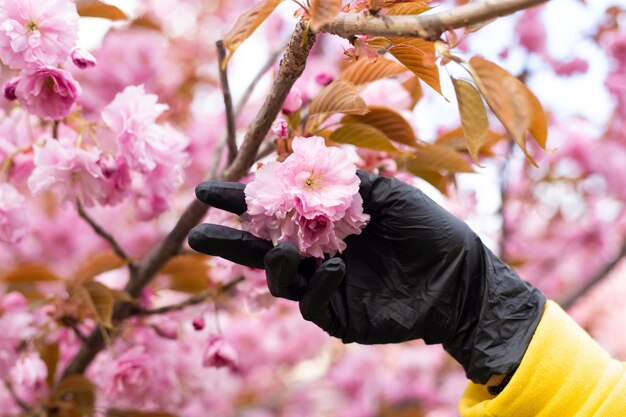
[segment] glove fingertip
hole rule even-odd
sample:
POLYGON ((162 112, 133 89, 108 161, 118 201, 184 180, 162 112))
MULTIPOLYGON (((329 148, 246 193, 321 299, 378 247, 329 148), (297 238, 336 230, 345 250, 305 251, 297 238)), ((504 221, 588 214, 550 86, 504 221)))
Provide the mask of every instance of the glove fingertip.
POLYGON ((210 206, 225 210, 237 215, 243 214, 247 209, 244 190, 246 185, 236 182, 227 182, 219 180, 209 180, 201 183, 195 188, 195 192, 197 199, 210 206))

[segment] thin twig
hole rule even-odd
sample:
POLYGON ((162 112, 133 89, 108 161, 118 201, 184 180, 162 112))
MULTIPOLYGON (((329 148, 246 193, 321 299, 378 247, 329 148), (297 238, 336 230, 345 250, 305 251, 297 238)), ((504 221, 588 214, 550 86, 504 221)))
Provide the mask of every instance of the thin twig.
POLYGON ((243 109, 249 100, 256 87, 265 74, 271 69, 275 62, 285 49, 285 45, 282 48, 278 49, 272 53, 266 63, 257 74, 248 86, 244 92, 235 109, 235 113, 236 117, 240 116, 243 109))
POLYGON ((559 304, 565 309, 568 309, 574 305, 579 299, 593 288, 606 279, 610 274, 621 262, 626 256, 626 242, 625 240, 618 254, 601 270, 589 280, 579 289, 570 295, 564 298, 559 304))
POLYGON ((85 335, 81 332, 76 323, 72 323, 67 325, 73 332, 77 337, 83 344, 87 343, 87 339, 85 335))
POLYGON ((56 140, 58 140, 59 126, 60 124, 58 120, 54 120, 52 124, 52 138, 56 140))
POLYGON ((222 67, 226 57, 226 50, 222 40, 218 40, 216 43, 218 54, 218 60, 220 79, 222 90, 225 108, 227 131, 227 137, 226 141, 228 152, 228 163, 231 163, 237 155, 236 133, 235 114, 233 110, 232 97, 230 90, 226 68, 222 67))
POLYGON ((378 16, 355 13, 341 13, 333 20, 321 27, 321 31, 338 35, 345 38, 350 38, 357 35, 386 36, 417 37, 435 41, 446 31, 470 26, 481 23, 547 2, 549 0, 486 0, 478 2, 472 2, 447 11, 431 14, 419 15, 378 16))
POLYGON ((146 310, 139 310, 136 314, 141 316, 166 314, 175 311, 179 311, 191 306, 201 304, 208 299, 216 297, 231 290, 244 280, 244 277, 240 277, 216 289, 214 288, 208 289, 197 294, 179 303, 158 308, 146 310))
POLYGON ((30 414, 33 412, 32 408, 24 401, 18 396, 13 387, 11 383, 7 381, 4 382, 5 386, 7 390, 11 396, 14 401, 23 412, 30 414))
POLYGON ((79 216, 85 220, 92 228, 96 234, 100 236, 109 243, 115 253, 123 260, 128 263, 128 264, 131 269, 135 269, 135 265, 129 256, 112 235, 108 232, 93 219, 85 210, 81 202, 77 199, 76 205, 79 216))

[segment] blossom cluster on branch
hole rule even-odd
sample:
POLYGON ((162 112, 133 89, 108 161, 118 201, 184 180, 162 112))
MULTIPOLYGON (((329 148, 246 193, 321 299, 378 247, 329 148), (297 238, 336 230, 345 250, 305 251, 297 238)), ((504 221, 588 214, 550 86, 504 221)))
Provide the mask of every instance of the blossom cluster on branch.
MULTIPOLYGON (((624 288, 618 276, 626 251, 623 158, 626 148, 626 88, 626 37, 618 30, 625 11, 607 8, 587 39, 607 62, 606 93, 615 103, 608 127, 539 103, 551 94, 537 80, 547 76, 566 84, 598 73, 597 63, 581 50, 572 61, 554 57, 548 42, 560 24, 545 19, 550 7, 532 9, 475 33, 432 26, 425 37, 360 35, 343 39, 317 30, 384 22, 443 13, 463 2, 385 1, 261 1, 145 0, 132 7, 121 2, 54 0, 0 0, 0 81, 4 85, 0 107, 0 415, 42 415, 56 409, 60 415, 118 416, 123 415, 282 417, 382 417, 406 413, 430 417, 457 416, 457 402, 467 380, 460 369, 440 348, 417 342, 385 346, 343 345, 301 318, 297 304, 270 296, 263 271, 194 253, 180 243, 197 220, 248 230, 275 243, 291 240, 304 256, 322 257, 343 251, 343 239, 367 226, 356 169, 394 177, 421 188, 472 225, 497 252, 526 278, 557 301, 574 296, 575 316, 617 358, 626 355, 621 338, 624 288), (210 174, 244 181, 248 213, 241 217, 195 204, 193 188, 210 174), (229 140, 220 75, 230 77, 235 133, 229 140), (489 42, 471 41, 484 30, 492 38, 516 39, 499 50, 489 42), (229 53, 229 65, 221 67, 214 43, 222 38, 229 53), (603 282, 608 273, 612 277, 585 298, 575 295, 585 284, 603 282), (107 27, 102 39, 81 27, 95 21, 107 27), (88 52, 79 33, 95 37, 88 52), (238 152, 231 166, 228 153, 233 145, 238 152), (499 173, 495 186, 484 173, 499 173), (499 205, 490 186, 503 196, 499 205), (294 31, 293 11, 301 19, 294 31)), ((600 7, 576 3, 577 11, 600 7)))

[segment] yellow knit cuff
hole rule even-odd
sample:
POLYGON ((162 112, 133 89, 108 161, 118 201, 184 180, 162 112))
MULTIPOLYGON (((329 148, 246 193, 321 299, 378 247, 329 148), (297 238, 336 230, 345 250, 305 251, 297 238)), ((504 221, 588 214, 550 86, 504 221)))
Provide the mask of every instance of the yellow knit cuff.
MULTIPOLYGON (((601 407, 625 378, 624 365, 614 360, 555 303, 548 301, 542 318, 518 369, 506 388, 496 397, 489 394, 485 386, 470 383, 465 392, 460 404, 460 411, 463 417, 574 417, 593 416, 601 407)), ((626 415, 626 409, 622 409, 620 415, 626 415)))

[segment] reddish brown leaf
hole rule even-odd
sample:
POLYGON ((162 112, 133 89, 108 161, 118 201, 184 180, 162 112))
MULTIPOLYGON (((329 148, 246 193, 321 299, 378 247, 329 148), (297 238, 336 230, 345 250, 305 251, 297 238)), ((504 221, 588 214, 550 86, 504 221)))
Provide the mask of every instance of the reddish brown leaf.
POLYGON ((85 261, 83 263, 75 274, 75 279, 80 282, 90 279, 105 272, 111 271, 122 267, 126 265, 126 262, 120 258, 112 251, 104 251, 91 256, 85 261))
POLYGON ((447 146, 438 144, 422 144, 416 151, 413 158, 410 159, 407 164, 409 171, 428 171, 452 173, 469 173, 474 172, 470 164, 464 155, 447 146))
POLYGON ((325 24, 332 20, 341 12, 342 6, 342 0, 311 0, 309 10, 309 14, 311 21, 311 29, 317 31, 325 24))
POLYGON ((486 110, 482 99, 477 89, 468 82, 461 80, 453 79, 452 81, 456 93, 461 120, 468 151, 473 160, 479 165, 478 153, 487 140, 487 135, 489 128, 489 123, 486 110))
POLYGON ((40 356, 43 361, 46 365, 48 372, 46 380, 48 387, 52 388, 54 384, 54 380, 60 355, 59 344, 58 342, 51 344, 45 344, 40 350, 40 356))
POLYGON ((387 9, 386 15, 415 15, 423 13, 431 9, 427 1, 416 1, 414 2, 393 4, 385 8, 387 9))
POLYGON ((210 284, 209 273, 210 268, 207 262, 208 256, 197 254, 191 255, 180 255, 173 258, 164 266, 160 273, 171 277, 170 289, 191 294, 195 294, 208 289, 210 284))
POLYGON ((362 148, 395 154, 404 154, 392 144, 390 140, 383 132, 376 128, 363 123, 349 123, 337 129, 331 134, 330 139, 333 142, 345 144, 350 144, 362 148))
POLYGON ((109 328, 113 328, 112 319, 113 307, 115 300, 111 290, 106 286, 96 281, 87 281, 78 288, 77 293, 86 306, 94 316, 97 322, 102 326, 109 328))
POLYGON ((380 56, 377 60, 360 59, 353 62, 344 69, 338 78, 353 83, 351 84, 357 85, 366 84, 380 79, 392 77, 402 74, 408 71, 404 66, 394 61, 389 60, 380 56))
POLYGON ((64 404, 63 408, 67 408, 67 404, 71 404, 71 408, 64 410, 63 415, 73 417, 90 416, 94 415, 95 395, 96 386, 86 377, 82 375, 74 374, 62 379, 59 383, 56 390, 53 394, 55 398, 62 400, 64 404))
POLYGON ((324 88, 311 103, 309 107, 309 115, 337 113, 352 114, 364 114, 368 112, 368 108, 365 102, 359 95, 358 91, 352 83, 342 80, 336 80, 324 88))
POLYGON ((223 40, 225 48, 229 51, 228 57, 224 61, 223 66, 225 66, 230 59, 237 48, 257 29, 274 10, 282 0, 263 0, 245 12, 239 17, 234 26, 226 35, 225 33, 223 40))
POLYGON ((497 65, 480 57, 473 57, 470 61, 471 69, 476 83, 493 112, 507 130, 513 139, 523 151, 531 163, 536 164, 527 149, 525 136, 532 123, 532 109, 527 89, 519 80, 497 65))
POLYGON ((11 284, 19 284, 41 282, 61 281, 59 276, 58 276, 45 265, 32 263, 27 263, 16 266, 7 272, 1 275, 0 281, 11 284))
POLYGON ((78 15, 85 17, 92 17, 108 19, 113 21, 120 20, 127 20, 128 18, 126 14, 122 10, 115 6, 111 5, 98 1, 94 1, 78 7, 78 15))
POLYGON ((389 108, 380 106, 371 106, 368 113, 360 116, 354 115, 345 116, 342 120, 343 124, 352 123, 362 123, 373 127, 384 133, 390 140, 407 145, 412 146, 417 145, 417 140, 413 128, 402 115, 389 108))
POLYGON ((371 45, 381 47, 387 50, 402 64, 436 91, 441 94, 441 89, 439 71, 436 63, 435 48, 434 43, 420 39, 395 37, 386 39, 380 38, 374 40, 370 42, 371 45))
POLYGON ((403 86, 407 91, 411 97, 411 103, 410 107, 412 110, 423 96, 423 92, 419 78, 415 76, 410 78, 403 82, 403 86))
POLYGON ((544 110, 541 104, 535 95, 523 84, 526 91, 531 108, 531 119, 529 131, 531 135, 536 141, 542 149, 546 149, 548 129, 548 121, 544 110))

